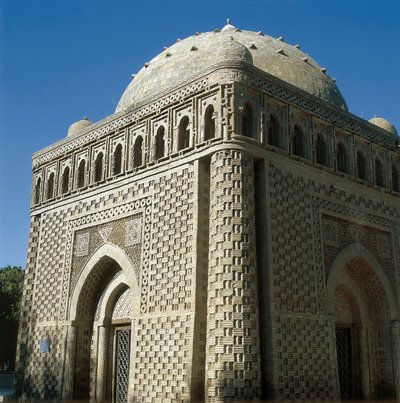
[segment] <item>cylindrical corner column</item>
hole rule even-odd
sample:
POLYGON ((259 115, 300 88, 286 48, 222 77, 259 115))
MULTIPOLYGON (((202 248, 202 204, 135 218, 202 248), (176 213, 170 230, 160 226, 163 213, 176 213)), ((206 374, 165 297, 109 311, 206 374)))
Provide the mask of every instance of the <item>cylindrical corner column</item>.
POLYGON ((400 321, 393 321, 391 327, 391 331, 392 353, 393 368, 394 376, 394 381, 397 401, 400 401, 400 321))
POLYGON ((210 177, 210 214, 208 308, 206 360, 206 391, 207 401, 214 402, 235 399, 242 400, 260 396, 261 388, 259 321, 258 309, 255 234, 254 171, 254 164, 252 158, 242 151, 234 150, 226 150, 215 153, 211 158, 210 177))
POLYGON ((98 342, 97 365, 97 372, 95 390, 96 388, 96 401, 100 402, 106 400, 105 392, 107 365, 107 350, 108 342, 107 344, 108 336, 108 327, 104 326, 98 326, 98 342))
POLYGON ((77 330, 76 325, 70 324, 67 329, 66 342, 65 359, 64 366, 63 389, 62 396, 64 400, 73 400, 73 388, 75 363, 76 341, 76 336, 77 330))

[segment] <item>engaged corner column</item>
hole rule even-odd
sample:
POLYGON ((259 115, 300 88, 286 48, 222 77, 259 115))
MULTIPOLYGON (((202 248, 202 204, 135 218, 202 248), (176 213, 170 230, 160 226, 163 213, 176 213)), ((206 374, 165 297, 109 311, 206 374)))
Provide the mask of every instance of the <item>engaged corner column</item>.
POLYGON ((252 158, 242 151, 226 150, 215 153, 211 158, 210 177, 210 220, 208 294, 208 304, 206 362, 206 395, 208 401, 222 401, 233 398, 242 399, 261 396, 260 348, 258 315, 255 235, 254 166, 252 158))
POLYGON ((400 401, 400 321, 392 321, 391 328, 392 353, 393 355, 392 359, 393 363, 394 371, 394 379, 396 394, 397 401, 400 401))
POLYGON ((105 392, 106 381, 107 361, 107 350, 108 342, 107 344, 108 336, 108 327, 103 325, 98 325, 98 340, 97 371, 95 391, 96 401, 104 401, 106 397, 105 392))
POLYGON ((64 400, 73 400, 73 389, 75 360, 76 342, 76 338, 77 328, 75 324, 71 323, 67 328, 66 343, 66 348, 64 369, 63 390, 62 396, 64 400))

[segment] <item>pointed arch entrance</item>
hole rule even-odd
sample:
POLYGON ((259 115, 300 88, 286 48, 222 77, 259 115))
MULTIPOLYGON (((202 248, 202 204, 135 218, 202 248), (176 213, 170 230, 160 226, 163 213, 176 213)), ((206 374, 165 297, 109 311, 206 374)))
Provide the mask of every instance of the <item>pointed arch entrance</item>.
POLYGON ((85 265, 74 289, 70 301, 69 318, 72 324, 68 330, 67 352, 65 372, 64 398, 85 399, 100 401, 108 400, 118 403, 128 402, 129 370, 131 357, 130 350, 133 345, 131 328, 133 319, 139 311, 139 294, 134 265, 122 249, 114 245, 106 243, 93 254, 85 265))
POLYGON ((337 379, 341 399, 373 399, 386 398, 391 399, 398 395, 399 375, 398 369, 400 356, 398 349, 398 343, 395 339, 397 331, 393 325, 399 318, 395 295, 387 276, 373 255, 359 244, 352 244, 343 249, 336 258, 329 273, 327 285, 327 309, 334 319, 337 372, 337 379))

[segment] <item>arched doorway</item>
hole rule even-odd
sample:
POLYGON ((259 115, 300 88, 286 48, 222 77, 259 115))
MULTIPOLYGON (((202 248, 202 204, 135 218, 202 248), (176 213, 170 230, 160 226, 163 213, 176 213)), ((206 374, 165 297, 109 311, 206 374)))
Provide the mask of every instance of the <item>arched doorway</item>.
POLYGON ((105 400, 120 403, 126 402, 128 396, 131 342, 132 294, 130 288, 125 284, 123 273, 118 273, 113 280, 108 286, 100 299, 96 310, 95 319, 93 326, 91 356, 92 367, 91 379, 94 380, 91 390, 90 396, 100 401, 105 400))
POLYGON ((353 244, 341 251, 332 266, 328 279, 328 310, 334 316, 337 378, 341 399, 368 399, 395 398, 398 381, 398 367, 399 351, 396 351, 392 323, 398 316, 394 294, 386 274, 373 256, 359 244, 353 244))
POLYGON ((66 376, 67 384, 64 389, 64 397, 67 398, 124 403, 128 401, 129 385, 129 371, 131 367, 131 355, 132 339, 131 324, 137 310, 138 296, 138 289, 135 276, 134 267, 125 253, 120 248, 107 243, 97 250, 86 264, 80 276, 71 298, 70 317, 72 321, 71 336, 68 341, 67 352, 66 376))

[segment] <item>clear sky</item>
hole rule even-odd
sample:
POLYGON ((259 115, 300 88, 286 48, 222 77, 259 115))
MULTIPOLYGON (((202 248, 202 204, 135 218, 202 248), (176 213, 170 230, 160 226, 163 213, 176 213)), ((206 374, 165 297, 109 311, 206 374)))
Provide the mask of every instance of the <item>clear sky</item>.
POLYGON ((352 113, 368 120, 376 114, 389 120, 400 130, 400 0, 394 0, 221 0, 205 0, 192 2, 188 0, 34 0, 0 0, 0 138, 0 267, 8 264, 25 266, 29 225, 29 203, 31 187, 31 154, 65 137, 70 124, 86 116, 94 122, 112 114, 131 76, 165 47, 196 32, 210 31, 224 26, 228 17, 237 28, 264 32, 275 37, 283 36, 288 44, 298 44, 334 77, 352 113))

